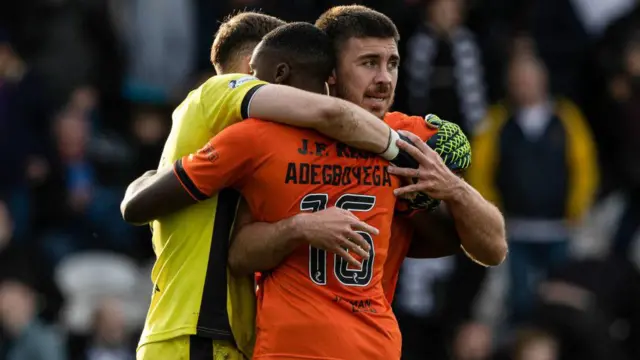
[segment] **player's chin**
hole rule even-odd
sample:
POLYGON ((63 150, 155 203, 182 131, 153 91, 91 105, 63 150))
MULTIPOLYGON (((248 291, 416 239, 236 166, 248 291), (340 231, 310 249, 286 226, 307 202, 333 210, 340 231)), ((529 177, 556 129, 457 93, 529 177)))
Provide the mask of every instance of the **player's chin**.
POLYGON ((390 107, 390 104, 388 100, 382 101, 377 99, 373 99, 365 98, 364 102, 363 107, 373 114, 381 119, 383 119, 385 115, 388 111, 390 107))

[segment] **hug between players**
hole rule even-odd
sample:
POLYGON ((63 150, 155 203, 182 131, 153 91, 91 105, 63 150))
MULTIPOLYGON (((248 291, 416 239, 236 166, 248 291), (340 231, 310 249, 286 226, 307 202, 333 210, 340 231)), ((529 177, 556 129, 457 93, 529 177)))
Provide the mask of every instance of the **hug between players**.
POLYGON ((0 360, 45 359, 515 359, 632 359, 640 357, 640 287, 636 241, 638 235, 638 128, 634 125, 638 48, 634 4, 629 0, 593 8, 577 0, 540 0, 517 9, 506 1, 425 0, 341 5, 319 1, 285 2, 253 0, 213 2, 153 1, 99 1, 92 4, 70 1, 12 6, 0 18, 0 146, 5 170, 0 178, 0 360))

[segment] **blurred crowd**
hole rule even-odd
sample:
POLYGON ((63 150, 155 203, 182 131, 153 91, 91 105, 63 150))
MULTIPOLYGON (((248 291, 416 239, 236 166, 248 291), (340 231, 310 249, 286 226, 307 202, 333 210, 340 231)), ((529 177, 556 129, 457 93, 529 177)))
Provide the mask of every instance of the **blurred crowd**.
POLYGON ((402 63, 394 109, 416 115, 432 113, 461 125, 473 143, 473 165, 467 180, 504 212, 511 254, 502 267, 486 269, 461 255, 431 260, 407 259, 402 270, 395 307, 404 334, 403 359, 514 360, 588 359, 640 359, 640 75, 640 3, 633 0, 387 0, 356 1, 300 0, 34 0, 6 2, 0 12, 0 295, 0 359, 15 360, 59 359, 132 360, 151 291, 149 271, 153 258, 148 227, 132 228, 120 219, 119 204, 127 183, 148 169, 155 168, 171 122, 171 112, 189 90, 214 73, 208 54, 219 21, 235 9, 260 9, 285 20, 312 21, 330 6, 359 2, 390 15, 400 29, 402 63))

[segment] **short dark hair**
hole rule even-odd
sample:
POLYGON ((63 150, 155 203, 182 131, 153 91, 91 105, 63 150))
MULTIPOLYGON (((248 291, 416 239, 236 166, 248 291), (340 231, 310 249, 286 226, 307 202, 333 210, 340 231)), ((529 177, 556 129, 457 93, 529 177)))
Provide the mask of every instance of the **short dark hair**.
POLYGON ((318 28, 324 31, 331 39, 336 50, 340 51, 340 46, 351 38, 365 38, 369 37, 378 38, 393 38, 397 43, 400 39, 400 35, 393 21, 385 15, 379 12, 364 6, 358 5, 350 5, 348 6, 337 6, 330 9, 323 13, 317 20, 315 24, 318 28))
POLYGON ((285 22, 275 17, 257 12, 243 12, 230 15, 222 22, 215 36, 211 50, 211 62, 218 72, 223 69, 227 71, 235 66, 234 62, 241 56, 252 52, 256 44, 260 42, 265 35, 279 26, 284 25, 285 22))
POLYGON ((303 22, 297 22, 281 26, 271 32, 263 38, 262 46, 280 55, 296 66, 301 68, 304 73, 324 80, 328 79, 335 66, 335 55, 331 39, 321 30, 311 24, 303 22))

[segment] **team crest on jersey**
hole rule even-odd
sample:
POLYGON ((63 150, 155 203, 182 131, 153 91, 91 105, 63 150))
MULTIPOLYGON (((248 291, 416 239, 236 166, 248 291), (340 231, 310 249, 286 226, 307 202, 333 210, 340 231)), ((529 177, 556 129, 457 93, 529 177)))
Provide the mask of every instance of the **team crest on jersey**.
POLYGON ((213 162, 217 160, 219 158, 219 154, 217 150, 209 143, 199 151, 199 153, 205 156, 209 162, 213 162))
POLYGON ((255 80, 259 80, 255 77, 251 76, 246 76, 238 79, 229 81, 229 87, 230 89, 234 89, 249 81, 255 80))

